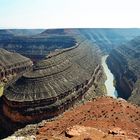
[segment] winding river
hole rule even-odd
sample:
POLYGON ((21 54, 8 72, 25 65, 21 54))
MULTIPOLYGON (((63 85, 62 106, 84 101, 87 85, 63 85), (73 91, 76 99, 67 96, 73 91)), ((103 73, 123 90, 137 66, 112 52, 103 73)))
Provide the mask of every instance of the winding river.
POLYGON ((114 77, 110 70, 109 69, 106 63, 106 58, 107 60, 108 55, 106 55, 102 57, 102 65, 107 78, 105 82, 105 84, 107 91, 107 96, 112 96, 113 98, 117 98, 118 94, 114 86, 114 82, 112 81, 114 81, 114 77))

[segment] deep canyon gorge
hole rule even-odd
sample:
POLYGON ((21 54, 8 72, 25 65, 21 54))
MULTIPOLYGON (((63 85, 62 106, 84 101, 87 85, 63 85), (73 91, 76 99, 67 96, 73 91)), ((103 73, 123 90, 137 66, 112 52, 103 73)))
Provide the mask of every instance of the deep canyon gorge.
MULTIPOLYGON (((72 126, 67 124, 62 125, 58 124, 59 128, 55 126, 57 121, 62 118, 62 122, 68 117, 69 123, 70 119, 66 114, 72 109, 80 106, 80 104, 85 111, 85 120, 83 114, 81 114, 81 123, 80 123, 77 112, 73 125, 80 124, 91 127, 89 124, 96 124, 96 128, 106 133, 107 127, 111 129, 111 125, 116 123, 116 126, 127 132, 124 135, 129 138, 130 137, 139 138, 140 120, 139 118, 140 112, 139 104, 140 106, 140 64, 140 39, 138 29, 106 29, 102 28, 96 29, 85 29, 57 29, 28 31, 24 30, 19 31, 15 30, 0 30, 0 67, 1 71, 0 76, 1 86, 0 95, 3 95, 0 99, 0 122, 1 126, 0 131, 0 138, 6 137, 21 129, 21 133, 17 134, 22 136, 22 128, 31 123, 37 124, 42 120, 49 120, 51 125, 50 124, 51 133, 46 126, 41 124, 41 129, 38 127, 32 135, 37 135, 37 139, 44 139, 37 134, 47 135, 42 131, 46 131, 49 136, 56 134, 62 126, 62 131, 66 131, 66 126, 72 126), (127 117, 125 123, 128 124, 129 131, 125 130, 125 126, 121 125, 121 118, 124 114, 127 117), (94 113, 88 112, 90 115, 86 117, 86 109, 89 110, 89 105, 94 113), (106 128, 102 129, 104 122, 106 127, 106 128), (131 120, 135 126, 131 126, 131 120), (136 134, 130 134, 131 131, 136 134), (86 103, 89 101, 94 103, 86 103), (117 113, 121 115, 113 115, 117 113), (136 117, 132 117, 134 113, 136 117), (133 129, 137 127, 137 131, 133 129), (95 108, 96 112, 93 111, 95 108)), ((92 130, 95 134, 99 131, 92 130)), ((113 139, 109 134, 108 138, 113 139)), ((123 135, 118 134, 120 138, 123 135)), ((27 132, 34 128, 30 128, 27 132)), ((62 136, 62 139, 67 139, 62 136)))

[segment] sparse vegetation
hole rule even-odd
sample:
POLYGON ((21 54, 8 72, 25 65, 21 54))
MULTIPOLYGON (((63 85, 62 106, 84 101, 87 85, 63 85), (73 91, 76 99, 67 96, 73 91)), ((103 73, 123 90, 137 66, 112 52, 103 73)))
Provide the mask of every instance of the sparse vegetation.
POLYGON ((4 84, 2 83, 0 83, 0 98, 3 94, 4 88, 4 84))

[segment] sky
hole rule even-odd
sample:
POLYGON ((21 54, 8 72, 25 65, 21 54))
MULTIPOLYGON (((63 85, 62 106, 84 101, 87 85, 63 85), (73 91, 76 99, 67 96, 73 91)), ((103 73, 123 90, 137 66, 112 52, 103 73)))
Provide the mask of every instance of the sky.
POLYGON ((140 26, 140 0, 0 0, 0 28, 56 28, 94 28, 98 27, 99 28, 116 27, 120 28, 123 27, 127 28, 128 27, 134 27, 139 28, 140 26))

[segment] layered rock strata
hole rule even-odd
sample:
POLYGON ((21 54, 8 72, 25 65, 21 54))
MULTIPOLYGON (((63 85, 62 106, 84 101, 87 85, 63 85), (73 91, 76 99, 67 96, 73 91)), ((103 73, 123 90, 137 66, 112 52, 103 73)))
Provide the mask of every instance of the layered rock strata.
POLYGON ((30 68, 31 70, 32 65, 32 61, 28 58, 25 57, 21 55, 16 53, 12 53, 0 48, 0 82, 8 82, 8 80, 10 80, 15 76, 19 74, 29 70, 30 68))
POLYGON ((115 76, 116 80, 116 86, 119 91, 119 96, 123 98, 127 99, 139 105, 140 105, 140 88, 139 90, 140 84, 140 47, 139 48, 140 41, 140 37, 138 37, 134 39, 126 44, 123 45, 112 51, 109 56, 107 60, 107 62, 112 72, 115 76))
POLYGON ((45 118, 51 118, 58 115, 63 112, 70 107, 77 101, 81 99, 85 92, 93 85, 96 87, 99 86, 97 82, 101 75, 100 59, 98 55, 98 48, 92 47, 85 41, 78 44, 74 47, 52 54, 44 60, 41 61, 36 64, 31 72, 25 74, 18 80, 13 84, 6 89, 3 97, 4 101, 3 110, 5 115, 15 122, 20 122, 24 123, 34 121, 38 121, 45 118))
POLYGON ((4 37, 0 38, 0 48, 3 48, 8 50, 11 51, 19 53, 25 56, 30 58, 35 61, 42 59, 50 52, 55 50, 56 49, 60 49, 67 48, 71 47, 75 45, 76 41, 73 35, 74 34, 66 33, 65 34, 65 30, 62 30, 62 34, 58 32, 60 31, 58 30, 57 32, 57 29, 55 34, 54 29, 52 33, 47 32, 49 31, 47 30, 42 33, 32 36, 21 36, 11 35, 11 33, 8 37, 7 34, 10 32, 6 31, 8 32, 5 31, 5 37, 3 32, 3 35, 1 32, 3 31, 0 31, 0 36, 1 35, 4 37), (7 35, 7 39, 6 37, 7 35))

